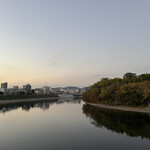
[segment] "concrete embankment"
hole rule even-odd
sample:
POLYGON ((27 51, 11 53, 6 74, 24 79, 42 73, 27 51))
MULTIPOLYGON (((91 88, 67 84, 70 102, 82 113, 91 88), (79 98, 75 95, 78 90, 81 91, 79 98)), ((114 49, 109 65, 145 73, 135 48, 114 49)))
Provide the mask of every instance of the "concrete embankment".
POLYGON ((102 108, 110 109, 113 110, 128 111, 135 112, 146 113, 150 114, 150 108, 146 107, 141 108, 143 107, 133 107, 119 106, 114 106, 102 104, 88 103, 86 103, 86 104, 97 107, 102 108))
POLYGON ((60 98, 58 97, 51 97, 49 98, 37 98, 23 99, 19 99, 5 100, 0 100, 0 105, 11 104, 19 103, 32 102, 44 101, 49 100, 57 100, 60 98))

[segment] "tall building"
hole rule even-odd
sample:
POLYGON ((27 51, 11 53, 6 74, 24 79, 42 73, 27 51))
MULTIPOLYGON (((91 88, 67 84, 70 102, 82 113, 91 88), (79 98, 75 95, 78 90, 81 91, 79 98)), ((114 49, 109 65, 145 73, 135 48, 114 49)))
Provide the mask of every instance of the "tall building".
POLYGON ((5 83, 1 83, 1 88, 3 89, 7 89, 8 83, 6 81, 5 83))

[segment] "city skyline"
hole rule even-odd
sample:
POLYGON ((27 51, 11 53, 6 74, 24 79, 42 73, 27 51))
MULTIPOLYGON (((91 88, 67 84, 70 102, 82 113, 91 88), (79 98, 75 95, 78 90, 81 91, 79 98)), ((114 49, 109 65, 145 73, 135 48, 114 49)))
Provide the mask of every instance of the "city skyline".
POLYGON ((149 0, 125 0, 127 1, 119 0, 81 0, 71 1, 65 0, 28 0, 24 1, 12 0, 2 0, 0 4, 0 81, 3 82, 7 81, 11 88, 14 84, 20 86, 29 83, 35 87, 40 87, 46 85, 54 87, 74 86, 83 87, 91 85, 103 77, 122 77, 127 72, 133 72, 137 74, 150 73, 150 69, 149 67, 150 61, 149 57, 150 53, 150 25, 149 16, 150 12, 149 8, 150 2, 149 0))

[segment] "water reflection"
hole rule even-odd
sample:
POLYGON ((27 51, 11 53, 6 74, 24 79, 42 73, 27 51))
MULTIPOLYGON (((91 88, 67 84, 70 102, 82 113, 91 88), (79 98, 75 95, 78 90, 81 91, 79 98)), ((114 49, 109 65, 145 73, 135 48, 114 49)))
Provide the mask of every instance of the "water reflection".
POLYGON ((68 99, 50 100, 44 100, 36 102, 28 102, 13 104, 9 104, 1 105, 0 108, 0 113, 4 113, 4 114, 13 110, 15 110, 21 108, 22 108, 22 110, 28 111, 33 108, 39 108, 43 110, 47 110, 51 107, 49 106, 55 104, 72 103, 81 103, 81 100, 77 99, 79 100, 75 99, 71 98, 71 100, 69 97, 68 99))
POLYGON ((109 130, 113 131, 117 133, 122 133, 120 134, 126 133, 128 136, 135 137, 147 138, 150 139, 150 116, 147 114, 137 113, 131 112, 117 111, 105 109, 95 107, 87 105, 83 105, 83 113, 88 117, 91 119, 91 123, 97 127, 103 128, 104 127, 109 130))
POLYGON ((59 99, 57 102, 57 104, 70 103, 71 103, 74 104, 72 103, 76 104, 80 104, 81 103, 81 99, 70 98, 66 98, 64 99, 59 99))

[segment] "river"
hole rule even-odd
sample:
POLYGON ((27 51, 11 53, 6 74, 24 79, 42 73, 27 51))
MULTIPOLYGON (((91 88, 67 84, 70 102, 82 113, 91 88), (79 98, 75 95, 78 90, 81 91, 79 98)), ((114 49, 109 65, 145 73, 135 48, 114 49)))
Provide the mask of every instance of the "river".
POLYGON ((49 101, 26 103, 20 104, 6 105, 0 106, 0 149, 3 150, 110 150, 131 150, 150 150, 150 116, 147 114, 109 110, 86 105, 84 103, 82 100, 76 100, 69 98, 52 101, 54 102, 49 101))

